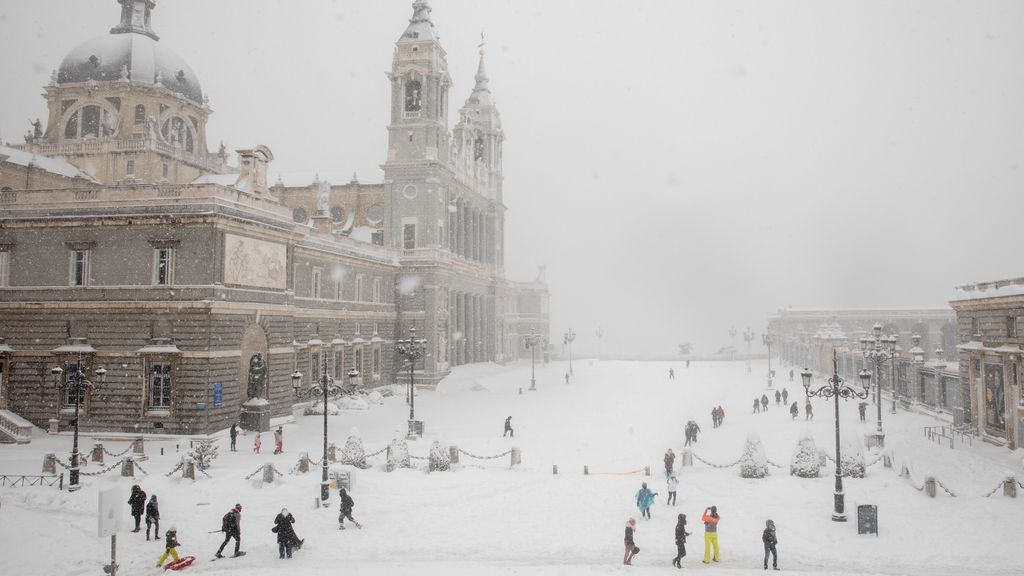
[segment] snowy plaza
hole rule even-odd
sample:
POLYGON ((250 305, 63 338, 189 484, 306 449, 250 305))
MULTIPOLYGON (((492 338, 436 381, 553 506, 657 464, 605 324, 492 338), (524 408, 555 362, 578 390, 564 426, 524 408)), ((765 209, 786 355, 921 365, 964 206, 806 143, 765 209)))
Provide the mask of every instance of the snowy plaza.
MULTIPOLYGON (((410 455, 425 457, 434 439, 482 457, 521 447, 522 463, 510 469, 508 456, 482 461, 465 456, 450 471, 426 473, 426 461, 413 460, 413 468, 384 472, 384 455, 368 459, 373 467, 353 473, 354 516, 365 528, 337 530, 338 494, 332 490, 330 509, 314 509, 320 477, 317 466, 306 474, 291 473, 302 450, 319 459, 322 415, 283 419, 284 453, 273 456, 268 434, 261 455, 252 454, 252 434, 238 437, 238 452, 229 452, 226 434, 216 435, 220 455, 205 476, 183 481, 179 472, 167 478, 188 447, 188 437, 147 437, 145 474, 121 479, 116 469, 100 477, 83 477, 84 488, 74 494, 54 488, 6 488, 1 491, 0 538, 11 574, 96 574, 109 557, 109 539, 96 537, 97 491, 118 485, 126 498, 134 481, 161 500, 161 526, 177 525, 182 554, 198 557, 190 572, 209 574, 376 574, 598 574, 634 570, 667 573, 674 553, 673 532, 677 513, 687 513, 690 532, 683 569, 722 574, 744 574, 762 570, 761 531, 767 518, 778 525, 780 567, 788 574, 1019 574, 1016 542, 1023 536, 1021 501, 991 493, 1008 474, 1023 477, 1019 454, 978 442, 950 447, 930 442, 920 431, 936 419, 914 413, 882 414, 888 438, 885 452, 866 454, 867 477, 844 479, 849 522, 832 522, 833 465, 830 460, 815 480, 790 476, 788 466, 799 438, 807 432, 831 455, 834 429, 831 402, 815 400, 815 420, 794 419, 772 399, 766 413, 751 413, 751 399, 764 393, 765 363, 756 361, 750 374, 742 362, 640 362, 576 360, 570 384, 564 382, 565 363, 537 367, 537 391, 529 392, 530 365, 461 367, 435 392, 420 391, 416 400, 417 417, 427 423, 424 438, 409 442, 410 455), (693 467, 681 467, 684 423, 693 418, 702 428, 692 454, 714 465, 735 463, 749 434, 759 435, 769 460, 782 466, 763 479, 740 479, 737 467, 717 469, 695 459, 693 467), (242 557, 209 562, 221 540, 220 517, 236 503, 242 504, 242 557), (278 560, 271 520, 285 506, 296 516, 296 532, 307 541, 291 560, 278 560), (702 510, 718 505, 722 562, 703 565, 702 510), (668 447, 677 452, 678 506, 667 506, 662 457, 668 447), (628 517, 638 518, 637 545, 642 549, 630 567, 621 565, 622 531, 628 517), (856 506, 878 505, 879 535, 857 535, 856 506), (633 499, 643 480, 658 494, 651 520, 641 520, 633 499), (269 485, 244 478, 268 461, 284 474, 269 485), (941 489, 933 500, 917 489, 929 473, 957 496, 951 497, 941 489), (726 412, 721 428, 712 428, 709 410, 720 404, 726 412), (502 423, 511 415, 515 438, 502 438, 502 423), (873 462, 884 453, 892 454, 894 469, 873 462), (904 463, 912 477, 898 476, 904 463)), ((408 408, 400 392, 365 410, 343 410, 329 417, 330 441, 341 447, 354 426, 370 454, 404 432, 408 408)), ((36 474, 46 451, 63 456, 70 450, 71 435, 48 436, 38 429, 31 445, 0 447, 0 469, 36 474)), ((122 574, 150 574, 163 546, 125 530, 117 541, 122 574)), ((855 402, 840 402, 844 444, 853 450, 874 427, 874 406, 869 406, 867 423, 860 423, 855 402)), ((791 383, 782 367, 774 383, 803 405, 799 373, 791 383)), ((129 445, 104 436, 107 449, 118 453, 129 445)), ((90 437, 83 437, 83 451, 92 447, 90 437)))

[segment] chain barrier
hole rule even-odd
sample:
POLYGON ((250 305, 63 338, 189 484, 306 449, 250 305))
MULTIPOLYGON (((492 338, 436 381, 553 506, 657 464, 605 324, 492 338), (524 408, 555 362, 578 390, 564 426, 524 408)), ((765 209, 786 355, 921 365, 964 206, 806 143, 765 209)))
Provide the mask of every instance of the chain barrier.
POLYGON ((865 468, 872 466, 878 463, 884 459, 883 455, 879 455, 875 460, 870 463, 866 464, 865 463, 865 468))
POLYGON ((208 478, 212 478, 212 476, 207 473, 203 469, 196 466, 196 470, 197 470, 201 473, 208 478))
POLYGON ((148 476, 150 474, 142 468, 138 462, 135 462, 134 465, 137 468, 141 471, 146 475, 148 476))
MULTIPOLYGON (((121 461, 119 461, 114 463, 110 466, 103 470, 96 472, 80 472, 80 475, 87 476, 98 476, 106 473, 112 470, 121 464, 121 461)), ((63 465, 58 459, 58 463, 63 465)))
POLYGON ((262 465, 252 473, 245 477, 245 481, 250 479, 254 476, 259 473, 263 471, 263 467, 262 465))
POLYGON ((472 454, 464 450, 458 449, 459 453, 463 454, 472 458, 479 459, 494 459, 503 457, 511 454, 511 450, 492 456, 480 456, 472 454))
POLYGON ((729 468, 737 465, 741 462, 742 458, 730 464, 726 465, 718 465, 710 462, 702 458, 695 453, 691 452, 694 458, 707 465, 716 468, 729 468))
POLYGON ((134 445, 130 444, 125 450, 120 453, 116 454, 112 453, 107 450, 105 446, 103 448, 103 452, 107 455, 114 458, 119 458, 123 456, 133 449, 134 445))
POLYGON ((409 454, 410 459, 417 460, 427 460, 430 458, 428 457, 421 457, 410 455, 409 454))
POLYGON ((365 457, 368 458, 376 456, 383 453, 387 450, 387 446, 385 446, 385 447, 375 452, 369 454, 365 454, 365 457))
POLYGON ((983 497, 988 498, 995 494, 999 489, 1003 487, 1003 483, 1001 483, 995 487, 991 492, 983 497))
POLYGON ((184 464, 184 461, 179 461, 178 465, 172 470, 166 474, 165 473, 166 478, 171 476, 176 472, 182 469, 184 464))
POLYGON ((766 462, 771 465, 777 468, 782 469, 786 467, 778 464, 777 464, 766 458, 766 462))
POLYGON ((956 497, 956 494, 955 494, 949 489, 940 481, 936 479, 936 484, 938 484, 946 493, 952 497, 956 497))
POLYGON ((274 473, 279 477, 283 477, 284 476, 275 466, 271 465, 271 468, 274 473))

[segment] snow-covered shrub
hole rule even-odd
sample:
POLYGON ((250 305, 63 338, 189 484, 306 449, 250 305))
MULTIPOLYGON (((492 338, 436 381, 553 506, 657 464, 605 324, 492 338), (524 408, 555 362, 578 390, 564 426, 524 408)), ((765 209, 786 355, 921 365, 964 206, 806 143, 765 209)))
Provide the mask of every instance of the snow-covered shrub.
POLYGON ((395 395, 395 391, 393 386, 383 386, 376 389, 375 392, 377 392, 383 397, 390 397, 395 395))
POLYGON ((440 444, 440 442, 435 440, 431 447, 429 455, 429 469, 431 472, 436 471, 445 471, 449 469, 451 462, 448 448, 440 444))
POLYGON ((818 450, 813 439, 810 435, 804 435, 799 441, 791 460, 790 473, 799 477, 809 478, 818 477, 821 464, 818 450))
POLYGON ((866 468, 863 450, 858 443, 858 446, 850 445, 845 447, 841 457, 841 470, 842 476, 846 477, 861 478, 865 477, 866 468))
POLYGON ((386 471, 390 472, 400 467, 408 468, 412 466, 407 444, 404 438, 398 437, 390 442, 387 452, 387 458, 386 471))
POLYGON ((351 465, 361 469, 365 469, 369 467, 366 461, 366 453, 360 436, 357 429, 353 428, 342 450, 340 460, 341 464, 351 465))
POLYGON ((197 468, 206 471, 211 465, 213 460, 217 458, 218 454, 218 447, 214 444, 212 440, 201 440, 189 453, 189 457, 193 460, 197 468))
POLYGON ((384 401, 383 396, 381 392, 377 390, 373 390, 365 396, 365 399, 368 404, 377 405, 382 405, 384 401))
POLYGON ((765 478, 768 474, 768 464, 766 455, 762 444, 757 434, 751 433, 748 437, 743 453, 740 460, 740 476, 744 478, 765 478))
MULTIPOLYGON (((304 413, 306 415, 324 415, 322 400, 321 402, 315 402, 307 408, 304 413)), ((337 415, 339 412, 338 406, 331 402, 328 402, 328 415, 337 415)))
POLYGON ((366 400, 358 396, 343 396, 337 402, 338 406, 343 409, 350 410, 369 410, 369 405, 366 400))
POLYGON ((472 385, 468 388, 472 391, 487 391, 488 389, 477 381, 474 381, 472 385))

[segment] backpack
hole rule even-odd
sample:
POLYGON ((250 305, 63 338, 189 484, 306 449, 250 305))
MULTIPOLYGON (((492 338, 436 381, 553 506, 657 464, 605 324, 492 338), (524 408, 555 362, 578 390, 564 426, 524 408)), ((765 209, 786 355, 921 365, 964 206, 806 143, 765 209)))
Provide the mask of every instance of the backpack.
POLYGON ((228 512, 223 516, 222 521, 222 532, 230 532, 234 524, 234 518, 232 512, 228 512))

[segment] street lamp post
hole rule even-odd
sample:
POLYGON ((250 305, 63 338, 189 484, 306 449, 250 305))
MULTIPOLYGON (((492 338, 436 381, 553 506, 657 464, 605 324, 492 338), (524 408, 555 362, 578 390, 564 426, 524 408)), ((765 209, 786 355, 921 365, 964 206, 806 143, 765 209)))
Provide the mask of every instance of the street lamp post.
POLYGON ((409 388, 410 408, 407 438, 412 439, 416 438, 415 411, 414 370, 416 361, 424 355, 426 350, 426 339, 416 339, 416 329, 412 326, 409 330, 409 337, 405 339, 396 340, 396 352, 409 364, 409 388))
MULTIPOLYGON (((301 390, 300 386, 303 374, 297 370, 291 374, 294 397, 299 400, 309 400, 316 399, 322 396, 323 406, 323 440, 322 473, 320 495, 322 507, 329 507, 328 450, 328 399, 340 396, 344 391, 342 387, 338 386, 328 372, 328 363, 327 358, 325 354, 323 358, 322 375, 318 382, 314 383, 306 390, 301 390)), ((353 368, 348 374, 350 378, 358 377, 358 372, 353 368)))
POLYGON ((884 434, 882 426, 882 420, 881 377, 883 365, 887 362, 892 361, 895 355, 896 340, 895 336, 882 336, 882 327, 881 323, 874 323, 873 328, 874 337, 863 337, 859 340, 863 357, 874 364, 874 374, 877 379, 876 386, 877 426, 876 432, 872 435, 872 445, 884 447, 884 434))
POLYGON ((728 333, 730 337, 730 341, 732 350, 730 361, 734 361, 735 357, 735 338, 737 334, 737 329, 733 326, 729 328, 728 333))
POLYGON ((773 372, 771 368, 771 362, 772 358, 771 351, 771 347, 775 340, 775 336, 769 332, 762 335, 763 344, 768 348, 768 365, 767 384, 770 389, 772 386, 773 372))
POLYGON ((79 422, 81 398, 84 393, 93 389, 95 385, 103 383, 107 372, 103 367, 94 370, 97 382, 93 383, 86 377, 86 368, 80 351, 74 365, 69 365, 66 377, 62 377, 65 371, 59 366, 51 368, 51 374, 57 387, 62 390, 67 389, 74 397, 74 424, 73 447, 71 457, 71 465, 69 469, 69 491, 76 491, 81 487, 79 481, 80 474, 79 431, 79 422))
POLYGON ((749 374, 752 371, 751 366, 751 342, 754 338, 754 334, 749 327, 743 332, 743 337, 747 344, 748 349, 747 360, 747 370, 749 374))
POLYGON ((854 398, 864 399, 868 397, 871 374, 865 370, 860 370, 859 377, 864 387, 863 391, 858 391, 845 384, 838 374, 837 352, 833 349, 833 376, 827 380, 828 384, 814 391, 810 390, 812 373, 805 367, 801 374, 806 397, 810 398, 815 396, 825 398, 834 398, 835 412, 835 440, 836 446, 835 469, 834 508, 832 521, 845 522, 847 518, 845 512, 844 496, 842 482, 839 409, 839 398, 847 399, 854 398))
POLYGON ((537 346, 541 343, 541 336, 533 333, 526 336, 524 340, 524 346, 531 351, 531 384, 529 390, 534 391, 536 390, 535 383, 535 373, 536 351, 537 346))
POLYGON ((568 345, 569 353, 569 365, 568 372, 570 376, 574 375, 572 364, 572 344, 576 337, 576 333, 570 328, 564 335, 564 344, 568 345))

